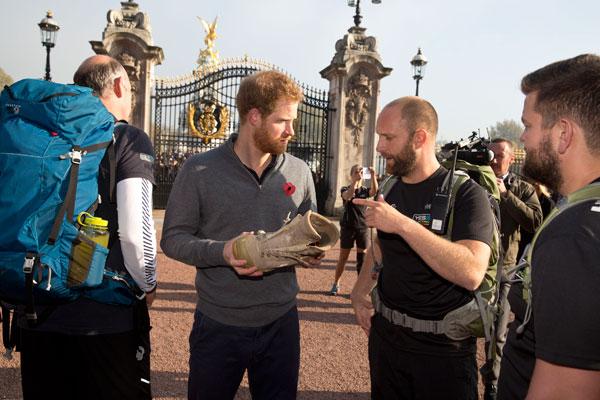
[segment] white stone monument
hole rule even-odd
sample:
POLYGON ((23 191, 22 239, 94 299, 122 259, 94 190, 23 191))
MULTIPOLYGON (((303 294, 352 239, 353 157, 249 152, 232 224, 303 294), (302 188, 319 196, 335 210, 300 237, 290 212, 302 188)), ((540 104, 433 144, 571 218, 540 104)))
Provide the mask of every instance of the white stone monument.
POLYGON ((352 165, 373 166, 375 159, 375 126, 379 105, 380 80, 391 73, 392 69, 383 66, 376 47, 376 38, 365 34, 365 27, 353 26, 343 38, 337 41, 335 47, 336 53, 329 66, 321 71, 321 76, 330 81, 330 107, 335 110, 330 116, 330 128, 329 147, 332 157, 328 166, 329 191, 325 205, 325 212, 330 215, 341 213, 342 200, 339 194, 340 188, 349 182, 349 172, 352 165))
POLYGON ((102 37, 102 41, 90 41, 93 50, 98 54, 106 54, 120 61, 128 73, 132 85, 133 97, 133 110, 129 122, 150 134, 151 110, 151 94, 154 70, 154 66, 162 63, 164 56, 162 48, 153 45, 152 33, 148 15, 140 11, 137 3, 132 1, 125 1, 121 3, 121 9, 109 10, 107 14, 107 24, 102 37))

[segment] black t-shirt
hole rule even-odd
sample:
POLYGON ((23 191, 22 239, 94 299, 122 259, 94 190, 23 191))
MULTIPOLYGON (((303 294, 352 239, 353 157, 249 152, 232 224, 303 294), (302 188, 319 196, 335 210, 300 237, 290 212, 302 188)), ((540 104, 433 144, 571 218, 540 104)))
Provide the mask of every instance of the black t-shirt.
POLYGON ((600 370, 600 298, 598 294, 600 287, 600 201, 592 200, 573 206, 558 215, 542 232, 536 242, 532 259, 532 291, 536 357, 550 363, 579 369, 600 370))
POLYGON ((505 371, 504 379, 514 393, 526 394, 533 371, 536 357, 551 363, 581 369, 600 370, 600 298, 597 294, 600 282, 600 202, 591 200, 565 210, 546 226, 536 242, 532 259, 533 313, 522 334, 516 334, 516 328, 524 321, 526 306, 523 296, 523 285, 518 283, 512 285, 508 298, 516 319, 510 325, 504 357, 514 367, 505 371))
MULTIPOLYGON (((353 229, 367 229, 364 214, 365 207, 354 204, 351 199, 350 201, 344 201, 344 213, 340 222, 340 226, 353 229)), ((353 198, 365 199, 369 197, 370 190, 363 186, 361 186, 355 189, 353 198)), ((341 188, 341 194, 342 194, 349 190, 349 185, 341 188)))
MULTIPOLYGON (((103 304, 81 297, 75 301, 59 306, 49 315, 47 319, 36 328, 38 330, 80 335, 85 334, 109 334, 129 331, 134 328, 134 316, 133 307, 126 307, 103 304)), ((152 144, 148 136, 141 130, 130 125, 122 124, 115 127, 116 182, 129 178, 145 178, 154 184, 153 166, 154 162, 154 153, 152 144)), ((117 204, 109 202, 109 164, 107 151, 101 163, 100 172, 98 180, 99 192, 102 201, 95 214, 109 221, 109 254, 106 264, 108 268, 119 271, 125 270, 118 233, 117 204)))
MULTIPOLYGON (((429 267, 417 253, 398 235, 381 232, 377 232, 382 250, 384 267, 379 277, 378 285, 381 298, 387 306, 416 318, 435 320, 440 320, 449 312, 471 301, 473 297, 471 292, 446 280, 429 267)), ((452 242, 462 240, 477 240, 491 245, 493 233, 493 218, 485 190, 473 181, 469 180, 459 188, 454 205, 454 219, 451 237, 452 242)), ((398 180, 386 197, 386 201, 399 211, 429 228, 431 223, 431 205, 434 193, 441 185, 448 171, 441 166, 433 175, 424 181, 416 184, 408 184, 398 180)), ((454 342, 441 335, 415 333, 408 328, 394 327, 403 333, 397 339, 402 342, 405 349, 421 352, 435 352, 440 346, 456 352, 474 351, 474 339, 468 339, 462 342, 454 342)))

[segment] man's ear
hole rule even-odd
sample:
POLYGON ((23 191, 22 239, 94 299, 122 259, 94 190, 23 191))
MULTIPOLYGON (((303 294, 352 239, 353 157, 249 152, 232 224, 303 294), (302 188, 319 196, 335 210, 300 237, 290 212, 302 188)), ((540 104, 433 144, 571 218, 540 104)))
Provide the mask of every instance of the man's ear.
POLYGON ((121 76, 118 77, 113 80, 113 91, 118 98, 122 97, 123 95, 123 81, 121 76))
POLYGON ((413 148, 418 149, 416 148, 421 148, 427 140, 428 134, 428 133, 425 129, 421 128, 420 128, 415 131, 415 132, 412 139, 413 148))
POLYGON ((580 131, 579 127, 572 121, 568 119, 562 118, 556 123, 555 127, 558 131, 558 154, 565 154, 568 149, 573 145, 573 137, 576 130, 580 131))
POLYGON ((248 112, 247 117, 247 121, 253 126, 257 126, 261 124, 262 120, 262 116, 260 112, 257 108, 253 108, 248 112))

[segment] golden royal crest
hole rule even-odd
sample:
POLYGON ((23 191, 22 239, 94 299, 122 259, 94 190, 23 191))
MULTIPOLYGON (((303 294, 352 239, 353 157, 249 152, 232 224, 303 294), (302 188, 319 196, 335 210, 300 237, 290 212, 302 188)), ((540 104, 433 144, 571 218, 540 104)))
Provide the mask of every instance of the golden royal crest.
POLYGON ((211 100, 204 99, 196 103, 189 104, 187 118, 189 129, 195 135, 201 138, 205 144, 209 143, 212 139, 225 137, 227 128, 229 123, 229 115, 227 107, 218 104, 211 100))

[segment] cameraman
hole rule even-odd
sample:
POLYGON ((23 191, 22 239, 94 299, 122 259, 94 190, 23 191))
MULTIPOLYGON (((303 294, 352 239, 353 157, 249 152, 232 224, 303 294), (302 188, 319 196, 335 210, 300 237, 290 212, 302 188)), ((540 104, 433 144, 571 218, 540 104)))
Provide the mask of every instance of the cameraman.
POLYGON ((378 185, 376 173, 373 167, 369 167, 370 177, 370 189, 362 185, 363 180, 364 168, 357 164, 352 167, 350 172, 351 178, 351 185, 342 187, 341 191, 341 195, 344 205, 344 212, 340 222, 341 233, 340 244, 340 253, 335 273, 334 282, 329 294, 333 296, 337 295, 340 289, 339 283, 351 250, 356 242, 357 252, 357 261, 356 265, 357 273, 360 274, 366 251, 368 236, 368 229, 365 222, 364 215, 364 206, 359 206, 352 203, 352 199, 357 198, 363 199, 374 196, 377 193, 378 185))
MULTIPOLYGON (((503 262, 503 270, 516 265, 522 230, 533 234, 543 221, 542 209, 534 187, 508 170, 514 161, 514 145, 510 140, 503 138, 494 138, 488 147, 494 154, 494 159, 489 163, 495 174, 500 193, 501 233, 501 240, 504 257, 503 262)), ((507 326, 511 307, 506 299, 511 285, 503 281, 499 296, 499 307, 503 310, 496 324, 496 355, 492 361, 487 361, 481 369, 482 378, 485 386, 484 400, 495 399, 503 347, 506 340, 507 326)))

